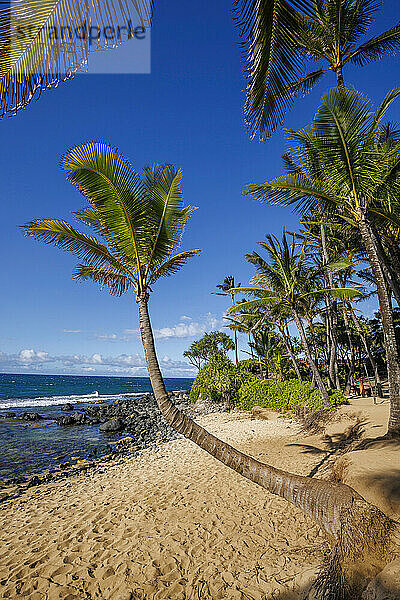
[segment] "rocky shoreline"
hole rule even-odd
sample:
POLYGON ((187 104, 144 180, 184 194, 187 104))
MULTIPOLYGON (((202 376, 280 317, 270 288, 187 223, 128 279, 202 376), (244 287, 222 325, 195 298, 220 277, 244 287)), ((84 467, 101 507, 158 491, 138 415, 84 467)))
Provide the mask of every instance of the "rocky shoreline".
MULTIPOLYGON (((60 462, 58 466, 41 473, 13 479, 6 482, 0 495, 0 502, 18 496, 30 487, 54 480, 63 479, 79 472, 98 467, 103 462, 118 458, 119 455, 129 454, 135 456, 145 449, 154 447, 182 436, 170 427, 161 414, 153 395, 145 392, 144 395, 128 397, 108 403, 95 402, 78 409, 70 403, 60 407, 60 413, 49 415, 39 412, 7 413, 2 415, 3 419, 11 420, 15 422, 32 422, 32 426, 37 426, 39 422, 51 422, 64 429, 72 429, 85 425, 98 426, 101 433, 108 438, 107 454, 69 462, 60 462)), ((169 396, 179 409, 192 418, 213 413, 226 411, 222 404, 206 402, 191 404, 188 391, 169 392, 169 396)))

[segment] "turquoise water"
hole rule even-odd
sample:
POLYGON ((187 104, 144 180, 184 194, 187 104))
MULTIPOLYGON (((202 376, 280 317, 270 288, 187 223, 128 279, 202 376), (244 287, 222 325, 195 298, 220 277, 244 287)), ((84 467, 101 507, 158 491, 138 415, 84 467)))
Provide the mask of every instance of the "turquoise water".
MULTIPOLYGON (((109 453, 116 440, 129 434, 109 435, 100 433, 98 425, 87 424, 69 427, 62 427, 55 424, 53 419, 61 414, 61 406, 67 402, 73 405, 75 411, 79 411, 97 398, 106 403, 124 397, 137 396, 139 401, 142 394, 151 390, 149 378, 125 377, 23 375, 0 374, 0 434, 0 482, 23 478, 27 479, 33 474, 40 473, 66 462, 74 463, 78 459, 92 459, 109 453), (46 419, 34 422, 17 421, 5 417, 8 413, 21 414, 25 412, 37 412, 46 419)), ((169 391, 190 389, 192 379, 165 378, 165 384, 169 391)))

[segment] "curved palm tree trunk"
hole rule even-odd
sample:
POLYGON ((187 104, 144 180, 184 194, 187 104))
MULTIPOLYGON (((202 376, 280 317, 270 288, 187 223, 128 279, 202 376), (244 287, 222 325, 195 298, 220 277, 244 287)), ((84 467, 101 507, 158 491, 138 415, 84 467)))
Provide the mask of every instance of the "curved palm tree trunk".
MULTIPOLYGON (((284 471, 263 463, 249 456, 216 437, 176 408, 169 398, 162 377, 155 349, 154 340, 148 310, 148 294, 143 294, 138 298, 140 321, 140 330, 153 391, 160 410, 169 425, 227 466, 249 480, 292 503, 319 524, 327 534, 332 547, 332 565, 338 563, 340 568, 334 574, 342 586, 343 582, 349 591, 349 598, 356 598, 352 591, 354 584, 360 585, 360 576, 364 582, 375 576, 392 557, 397 546, 392 547, 392 533, 397 525, 375 506, 369 504, 354 490, 346 485, 297 475, 284 471), (366 555, 374 557, 373 564, 365 559, 366 555)), ((336 600, 337 596, 327 595, 333 581, 330 571, 326 577, 323 573, 317 582, 318 597, 322 600, 336 600)))
POLYGON ((386 353, 389 385, 390 405, 390 415, 388 429, 388 435, 397 437, 400 436, 400 360, 394 327, 391 301, 388 292, 384 273, 382 265, 379 259, 375 241, 375 237, 371 228, 366 219, 363 216, 358 223, 361 235, 365 244, 371 266, 376 283, 383 328, 386 353))
POLYGON ((295 309, 293 309, 293 313, 297 328, 299 332, 304 351, 314 379, 317 386, 320 392, 323 402, 324 408, 327 409, 329 408, 329 396, 325 385, 322 379, 317 366, 315 362, 312 357, 309 345, 307 341, 303 325, 301 319, 299 315, 295 309))

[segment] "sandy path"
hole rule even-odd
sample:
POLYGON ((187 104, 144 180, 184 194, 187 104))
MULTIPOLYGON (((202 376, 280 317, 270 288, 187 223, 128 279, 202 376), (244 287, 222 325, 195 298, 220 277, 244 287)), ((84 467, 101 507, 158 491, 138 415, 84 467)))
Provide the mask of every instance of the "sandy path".
MULTIPOLYGON (((319 563, 322 537, 317 526, 291 505, 238 476, 186 440, 180 439, 146 452, 138 459, 128 459, 64 481, 33 488, 16 500, 4 503, 0 511, 0 598, 83 600, 188 599, 265 599, 294 600, 302 598, 297 575, 319 563)), ((297 441, 295 425, 282 419, 274 421, 257 421, 238 415, 217 414, 199 419, 214 433, 264 461, 306 475, 321 457, 301 452, 300 447, 289 445, 297 441)))

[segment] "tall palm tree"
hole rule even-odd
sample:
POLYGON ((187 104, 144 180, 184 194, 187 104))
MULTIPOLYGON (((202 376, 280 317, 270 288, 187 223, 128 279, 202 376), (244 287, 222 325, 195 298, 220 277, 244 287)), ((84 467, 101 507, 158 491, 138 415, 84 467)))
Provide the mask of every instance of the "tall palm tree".
POLYGON ((65 221, 37 219, 23 226, 27 235, 73 253, 83 262, 78 264, 72 276, 77 279, 91 280, 109 289, 110 293, 117 296, 130 290, 134 292, 139 308, 140 330, 152 387, 160 410, 167 421, 172 427, 226 465, 251 481, 284 498, 302 510, 323 527, 332 546, 331 570, 323 571, 317 583, 321 600, 336 600, 360 584, 360 577, 364 584, 389 562, 398 548, 395 537, 396 524, 377 508, 364 500, 357 492, 345 485, 292 474, 261 462, 241 452, 213 435, 176 408, 168 396, 159 367, 148 309, 149 298, 154 284, 162 277, 175 273, 190 258, 198 254, 199 249, 174 254, 179 247, 184 227, 193 210, 190 206, 184 209, 180 185, 182 173, 171 165, 146 168, 140 176, 116 149, 103 143, 89 143, 66 152, 62 160, 62 166, 67 172, 69 181, 77 187, 89 203, 75 214, 79 221, 93 229, 93 236, 81 232, 65 221), (340 596, 330 593, 333 578, 343 591, 340 596))
POLYGON ((249 281, 257 286, 252 288, 241 288, 245 293, 255 296, 255 299, 232 307, 228 312, 233 313, 237 310, 246 310, 258 306, 268 306, 290 314, 295 321, 300 337, 306 359, 316 384, 320 392, 325 409, 330 407, 329 395, 314 358, 308 341, 303 323, 303 316, 306 316, 308 299, 322 298, 326 294, 339 296, 357 294, 356 290, 351 289, 316 287, 315 271, 305 266, 306 255, 304 245, 298 249, 294 239, 290 245, 284 232, 281 243, 275 236, 267 235, 266 242, 259 242, 260 246, 267 252, 268 261, 255 252, 246 255, 246 259, 254 265, 258 274, 249 281))
POLYGON ((0 11, 0 117, 13 115, 30 103, 32 99, 39 97, 42 91, 55 86, 61 81, 69 79, 79 70, 86 68, 89 54, 94 51, 107 48, 114 48, 126 40, 135 35, 135 29, 140 23, 143 28, 150 27, 153 0, 94 0, 90 3, 86 0, 20 0, 16 2, 3 2, 0 11))
POLYGON ((391 407, 388 431, 388 436, 400 436, 400 354, 396 340, 388 276, 378 250, 379 240, 377 225, 381 228, 395 224, 399 227, 400 157, 400 142, 381 142, 381 122, 390 105, 400 93, 400 88, 389 93, 376 111, 372 111, 370 102, 355 91, 332 89, 324 95, 320 109, 315 116, 313 126, 298 132, 290 131, 288 138, 292 145, 291 154, 297 166, 289 174, 261 185, 249 184, 245 191, 254 197, 274 203, 292 204, 296 203, 300 210, 307 211, 318 205, 337 216, 343 222, 359 230, 376 283, 385 339, 391 407), (318 157, 318 169, 315 168, 314 157, 318 157))
MULTIPOLYGON (((223 292, 211 292, 216 295, 230 296, 233 307, 235 304, 235 294, 233 291, 242 284, 235 285, 235 281, 234 276, 230 275, 225 278, 222 284, 217 284, 219 285, 215 286, 223 292)), ((238 329, 234 328, 235 357, 235 364, 238 365, 238 351, 237 330, 238 329)))
POLYGON ((234 0, 235 19, 247 53, 247 67, 246 72, 248 79, 245 113, 250 132, 254 135, 259 134, 261 138, 269 136, 277 126, 282 123, 287 109, 298 94, 307 94, 328 71, 334 72, 339 87, 344 87, 343 68, 348 64, 363 66, 397 50, 400 46, 400 23, 371 39, 360 41, 371 25, 374 15, 381 6, 381 0, 234 0))

